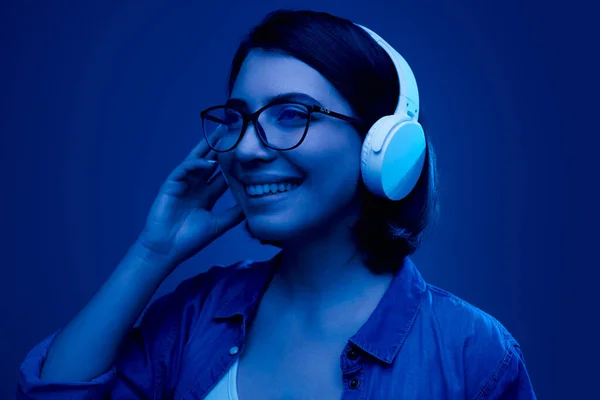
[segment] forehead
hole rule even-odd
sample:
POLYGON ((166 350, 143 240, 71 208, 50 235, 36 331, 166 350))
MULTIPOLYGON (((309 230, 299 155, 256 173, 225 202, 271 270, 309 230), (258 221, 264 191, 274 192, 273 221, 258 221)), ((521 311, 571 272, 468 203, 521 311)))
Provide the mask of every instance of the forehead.
POLYGON ((290 56, 256 49, 251 51, 244 61, 241 68, 232 91, 231 98, 240 99, 246 102, 251 110, 255 110, 266 104, 270 98, 283 93, 298 92, 307 94, 320 102, 327 107, 343 107, 344 102, 337 91, 330 82, 317 71, 303 62, 290 56))

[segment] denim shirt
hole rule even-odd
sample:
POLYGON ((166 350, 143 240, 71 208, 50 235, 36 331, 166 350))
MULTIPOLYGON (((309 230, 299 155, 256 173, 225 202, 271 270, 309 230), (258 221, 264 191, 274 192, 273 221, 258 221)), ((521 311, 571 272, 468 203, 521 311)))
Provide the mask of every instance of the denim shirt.
MULTIPOLYGON (((426 283, 411 260, 406 257, 378 305, 367 321, 348 341, 340 356, 340 366, 343 377, 343 399, 535 399, 519 344, 496 319, 453 295, 426 283)), ((224 375, 243 351, 247 332, 259 302, 278 265, 280 253, 270 260, 257 262, 244 261, 226 267, 214 266, 206 272, 184 281, 171 293, 162 297, 150 305, 138 326, 132 329, 114 366, 103 374, 88 382, 47 382, 40 380, 40 372, 55 333, 34 347, 22 362, 18 390, 19 399, 203 399, 224 375)))

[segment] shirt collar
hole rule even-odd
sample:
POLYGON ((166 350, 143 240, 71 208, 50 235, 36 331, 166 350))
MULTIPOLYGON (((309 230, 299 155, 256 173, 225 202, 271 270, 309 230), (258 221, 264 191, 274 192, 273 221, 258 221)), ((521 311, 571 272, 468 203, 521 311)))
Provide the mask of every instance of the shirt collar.
POLYGON ((236 271, 228 277, 222 286, 222 306, 218 308, 213 317, 216 319, 227 319, 241 316, 246 321, 251 317, 254 311, 272 278, 281 259, 281 251, 268 261, 255 261, 240 263, 235 267, 236 271))
POLYGON ((418 314, 426 288, 426 284, 414 263, 406 256, 395 274, 393 280, 376 308, 367 321, 350 340, 356 346, 385 363, 392 363, 405 341, 418 314))
MULTIPOLYGON (((416 318, 426 289, 426 284, 414 263, 406 256, 394 276, 390 285, 376 308, 367 321, 349 340, 355 345, 372 356, 386 363, 392 363, 405 341, 416 318)), ((252 317, 261 298, 279 265, 281 258, 281 252, 268 261, 242 263, 236 267, 238 273, 230 274, 231 279, 227 279, 222 288, 224 294, 222 298, 223 304, 214 315, 214 319, 227 319, 235 317, 242 317, 245 326, 252 317)))

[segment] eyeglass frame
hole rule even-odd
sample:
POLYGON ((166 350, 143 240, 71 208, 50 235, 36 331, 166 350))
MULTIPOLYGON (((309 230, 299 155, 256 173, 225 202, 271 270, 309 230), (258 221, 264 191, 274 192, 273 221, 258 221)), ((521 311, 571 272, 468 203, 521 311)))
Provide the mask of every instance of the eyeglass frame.
POLYGON ((296 101, 278 101, 265 105, 253 113, 244 112, 232 106, 222 105, 213 106, 201 111, 200 116, 202 124, 203 135, 208 146, 217 153, 225 153, 234 150, 242 140, 246 132, 250 122, 254 123, 255 128, 262 143, 268 148, 279 151, 287 151, 292 150, 300 146, 304 141, 308 131, 313 113, 318 113, 333 117, 350 123, 356 127, 363 128, 366 124, 362 120, 329 110, 318 105, 312 105, 296 101), (266 136, 263 128, 258 121, 260 114, 265 110, 271 107, 283 104, 293 104, 306 107, 308 113, 306 126, 301 138, 297 144, 289 148, 282 149, 274 147, 267 143, 266 136), (240 114, 243 122, 242 129, 237 140, 232 147, 227 150, 218 150, 213 147, 208 139, 205 127, 204 127, 206 115, 211 111, 219 108, 231 109, 240 114))

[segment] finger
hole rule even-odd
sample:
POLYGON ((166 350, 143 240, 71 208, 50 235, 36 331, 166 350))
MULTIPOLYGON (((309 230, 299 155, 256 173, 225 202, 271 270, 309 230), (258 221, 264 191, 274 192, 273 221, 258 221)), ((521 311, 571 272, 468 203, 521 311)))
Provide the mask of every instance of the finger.
POLYGON ((202 194, 203 202, 204 207, 208 208, 212 208, 219 198, 225 193, 228 188, 228 185, 225 179, 221 173, 218 173, 213 179, 208 182, 207 186, 202 194))
POLYGON ((207 149, 202 149, 204 148, 197 149, 201 145, 198 145, 196 149, 193 150, 186 156, 185 160, 202 159, 213 160, 217 160, 218 154, 218 153, 213 150, 207 146, 205 146, 209 148, 207 149))
POLYGON ((204 156, 205 159, 214 160, 216 161, 218 157, 218 153, 211 149, 210 149, 208 153, 204 156))
MULTIPOLYGON (((191 176, 192 176, 190 189, 192 192, 196 192, 199 190, 204 190, 204 187, 214 179, 214 176, 222 174, 217 168, 213 168, 206 171, 199 170, 191 172, 191 176)), ((216 152, 213 160, 211 159, 203 158, 209 162, 214 162, 217 167, 219 166, 218 161, 216 158, 216 152)), ((206 157, 210 157, 210 154, 206 157)))
POLYGON ((215 215, 216 220, 215 225, 215 229, 217 236, 220 236, 240 223, 246 218, 239 203, 235 205, 226 210, 215 215))
POLYGON ((203 137, 199 142, 188 154, 186 158, 186 159, 190 159, 203 158, 212 150, 208 144, 205 138, 203 137))
POLYGON ((183 195, 189 190, 189 185, 186 181, 182 181, 166 180, 161 187, 161 191, 162 193, 178 197, 183 195))
MULTIPOLYGON (((190 152, 186 158, 187 159, 201 158, 214 157, 216 158, 216 152, 209 146, 207 142, 206 137, 203 137, 200 141, 190 152)), ((210 138, 217 135, 219 133, 215 132, 210 138)), ((210 158, 213 159, 215 158, 210 158)))
POLYGON ((217 163, 210 160, 200 159, 192 159, 188 160, 184 160, 180 165, 178 165, 175 169, 169 176, 166 180, 180 181, 185 179, 186 177, 195 172, 204 172, 207 174, 214 172, 215 168, 217 167, 217 163))

